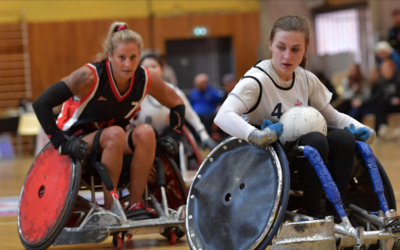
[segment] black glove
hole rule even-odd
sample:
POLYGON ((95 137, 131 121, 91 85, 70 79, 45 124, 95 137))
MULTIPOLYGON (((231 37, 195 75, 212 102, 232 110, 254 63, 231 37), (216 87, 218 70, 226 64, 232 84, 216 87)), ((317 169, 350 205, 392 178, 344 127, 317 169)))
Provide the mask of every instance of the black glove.
POLYGON ((169 154, 172 156, 174 156, 178 153, 179 147, 179 142, 170 136, 169 135, 165 135, 167 136, 164 136, 159 139, 158 140, 158 145, 163 149, 169 154))
POLYGON ((77 159, 83 159, 86 155, 88 144, 84 141, 78 138, 74 137, 70 137, 63 134, 62 131, 57 131, 56 135, 51 137, 50 140, 55 148, 57 149, 58 148, 59 153, 62 155, 69 155, 77 159))
POLYGON ((74 137, 73 137, 61 143, 60 147, 59 148, 59 153, 62 155, 69 155, 77 159, 83 159, 85 158, 88 146, 88 143, 78 138, 74 137))

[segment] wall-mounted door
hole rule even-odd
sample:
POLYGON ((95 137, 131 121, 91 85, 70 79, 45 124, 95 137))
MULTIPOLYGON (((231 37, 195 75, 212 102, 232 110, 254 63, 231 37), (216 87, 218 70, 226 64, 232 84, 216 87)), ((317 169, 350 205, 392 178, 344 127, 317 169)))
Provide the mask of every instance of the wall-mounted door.
POLYGON ((209 75, 211 84, 220 89, 220 83, 224 74, 229 73, 235 73, 234 62, 234 57, 232 49, 232 39, 229 37, 223 37, 221 38, 213 37, 211 38, 203 38, 180 40, 171 40, 166 42, 167 63, 174 69, 178 79, 178 86, 187 93, 193 88, 193 80, 196 75, 200 73, 205 73, 209 75))

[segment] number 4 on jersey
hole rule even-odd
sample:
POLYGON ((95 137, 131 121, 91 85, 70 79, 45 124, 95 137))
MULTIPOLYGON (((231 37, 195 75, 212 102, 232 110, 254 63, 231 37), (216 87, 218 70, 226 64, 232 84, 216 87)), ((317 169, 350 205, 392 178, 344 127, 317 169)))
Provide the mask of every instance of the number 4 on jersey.
POLYGON ((280 120, 280 118, 282 114, 281 110, 282 108, 282 103, 278 103, 273 110, 271 114, 271 118, 272 117, 276 116, 278 120, 279 118, 280 120))

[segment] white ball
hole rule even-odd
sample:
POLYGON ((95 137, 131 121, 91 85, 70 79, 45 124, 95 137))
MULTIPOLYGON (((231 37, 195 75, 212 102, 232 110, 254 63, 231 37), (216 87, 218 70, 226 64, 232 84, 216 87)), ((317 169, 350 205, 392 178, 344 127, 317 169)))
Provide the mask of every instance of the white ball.
POLYGON ((283 134, 279 138, 283 146, 286 142, 295 141, 299 137, 310 132, 319 132, 326 136, 327 134, 327 126, 326 122, 324 118, 320 112, 314 108, 309 106, 299 106, 288 109, 281 117, 280 121, 283 125, 283 134))

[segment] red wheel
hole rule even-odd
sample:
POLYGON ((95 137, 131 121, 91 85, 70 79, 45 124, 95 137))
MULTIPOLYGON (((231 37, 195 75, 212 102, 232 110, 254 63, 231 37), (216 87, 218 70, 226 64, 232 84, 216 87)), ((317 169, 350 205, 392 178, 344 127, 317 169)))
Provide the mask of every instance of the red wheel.
POLYGON ((118 250, 122 249, 123 245, 123 241, 121 237, 118 235, 114 235, 113 240, 113 244, 116 250, 118 250))
POLYGON ((176 243, 177 237, 175 232, 171 230, 170 232, 170 236, 168 240, 168 241, 170 245, 174 245, 176 243))
POLYGON ((30 250, 39 250, 48 248, 54 241, 67 223, 72 212, 79 188, 81 169, 79 161, 74 160, 68 156, 60 155, 49 142, 38 155, 35 159, 26 177, 21 191, 18 218, 19 236, 24 247, 30 250))

